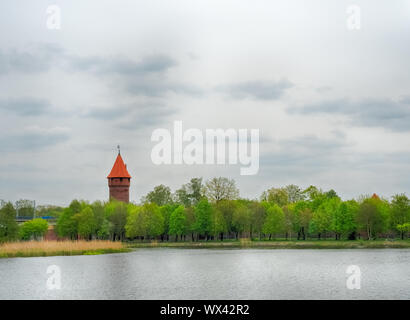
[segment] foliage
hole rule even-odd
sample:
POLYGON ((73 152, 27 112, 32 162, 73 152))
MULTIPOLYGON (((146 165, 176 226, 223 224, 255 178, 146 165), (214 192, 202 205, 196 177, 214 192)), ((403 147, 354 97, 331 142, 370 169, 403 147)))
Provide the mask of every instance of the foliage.
POLYGON ((46 233, 48 229, 48 224, 46 220, 39 218, 38 218, 24 222, 21 226, 19 230, 20 238, 24 240, 32 240, 30 239, 38 240, 42 238, 46 233))
POLYGON ((0 210, 0 241, 10 241, 18 238, 18 227, 17 223, 15 219, 16 213, 15 209, 12 203, 8 201, 0 210))

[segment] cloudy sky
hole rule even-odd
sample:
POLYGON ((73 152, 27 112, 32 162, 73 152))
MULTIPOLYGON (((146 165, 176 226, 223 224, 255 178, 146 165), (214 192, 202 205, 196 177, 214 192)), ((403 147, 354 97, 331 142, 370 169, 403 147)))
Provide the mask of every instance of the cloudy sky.
POLYGON ((115 159, 117 143, 132 176, 131 200, 137 201, 157 184, 167 184, 174 190, 192 177, 224 176, 235 179, 243 197, 257 198, 264 189, 293 183, 305 187, 312 184, 327 189, 333 188, 345 199, 375 192, 386 197, 398 192, 410 192, 410 1, 285 0, 281 1, 244 0, 106 1, 39 1, 3 0, 0 8, 0 199, 16 201, 21 198, 34 199, 40 204, 67 205, 71 199, 106 200, 108 196, 107 176, 115 159), (151 133, 157 128, 172 129, 175 120, 182 120, 184 128, 214 129, 243 128, 260 130, 260 170, 256 176, 239 176, 240 165, 154 165, 151 160, 151 133), (47 7, 55 3, 61 10, 61 29, 47 29, 47 7), (348 8, 353 3, 361 8, 361 27, 358 31, 347 28, 348 8))

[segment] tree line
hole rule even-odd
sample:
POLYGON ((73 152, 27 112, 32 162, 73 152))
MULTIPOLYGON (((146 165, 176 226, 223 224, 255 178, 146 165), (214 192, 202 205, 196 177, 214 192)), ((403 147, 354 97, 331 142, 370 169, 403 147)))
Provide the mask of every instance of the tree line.
MULTIPOLYGON (((106 202, 97 201, 92 203, 80 200, 73 200, 67 208, 49 207, 58 216, 56 228, 58 236, 73 239, 89 239, 134 240, 183 241, 216 240, 247 238, 264 240, 275 239, 301 240, 312 239, 326 239, 331 238, 336 240, 373 239, 385 237, 408 239, 410 228, 410 199, 404 194, 396 194, 389 201, 374 194, 370 196, 361 196, 357 199, 342 200, 334 190, 324 191, 314 185, 303 190, 294 184, 279 188, 271 188, 263 192, 258 200, 241 199, 234 180, 221 177, 204 182, 199 178, 194 178, 173 193, 169 187, 160 185, 144 196, 139 204, 114 201, 106 202)), ((0 238, 4 234, 3 225, 4 208, 8 207, 9 212, 14 205, 8 203, 0 212, 0 238)), ((33 238, 33 232, 26 232, 26 237, 33 238)), ((48 215, 47 210, 42 213, 48 215)))
POLYGON ((220 177, 203 183, 201 178, 195 178, 173 193, 168 186, 160 185, 143 197, 140 204, 129 204, 113 201, 107 203, 97 202, 90 204, 84 201, 74 200, 69 207, 64 209, 57 222, 57 231, 60 236, 72 238, 126 240, 138 240, 185 241, 237 239, 241 237, 263 239, 293 239, 304 240, 308 238, 332 238, 336 240, 364 238, 369 240, 381 237, 394 237, 407 238, 410 230, 410 201, 405 194, 397 194, 389 201, 378 196, 362 196, 357 199, 343 201, 334 190, 324 191, 312 185, 304 190, 294 185, 266 190, 258 200, 240 199, 234 180, 220 177))

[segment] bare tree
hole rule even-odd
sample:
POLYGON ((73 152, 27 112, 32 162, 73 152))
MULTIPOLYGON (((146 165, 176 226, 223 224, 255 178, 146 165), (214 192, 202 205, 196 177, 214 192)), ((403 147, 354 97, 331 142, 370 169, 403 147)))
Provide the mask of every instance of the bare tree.
POLYGON ((222 177, 214 178, 206 182, 205 186, 203 190, 203 194, 212 202, 218 202, 222 200, 233 200, 239 198, 239 191, 237 188, 234 180, 222 177))

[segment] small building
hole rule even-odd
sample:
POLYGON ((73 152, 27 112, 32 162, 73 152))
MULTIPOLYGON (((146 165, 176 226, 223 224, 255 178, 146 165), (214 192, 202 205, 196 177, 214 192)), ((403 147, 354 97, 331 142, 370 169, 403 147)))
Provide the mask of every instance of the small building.
POLYGON ((123 160, 121 156, 120 151, 118 151, 118 154, 114 164, 110 173, 107 177, 108 181, 109 191, 109 199, 111 200, 113 199, 127 203, 129 203, 129 192, 131 176, 127 170, 127 167, 123 160))

